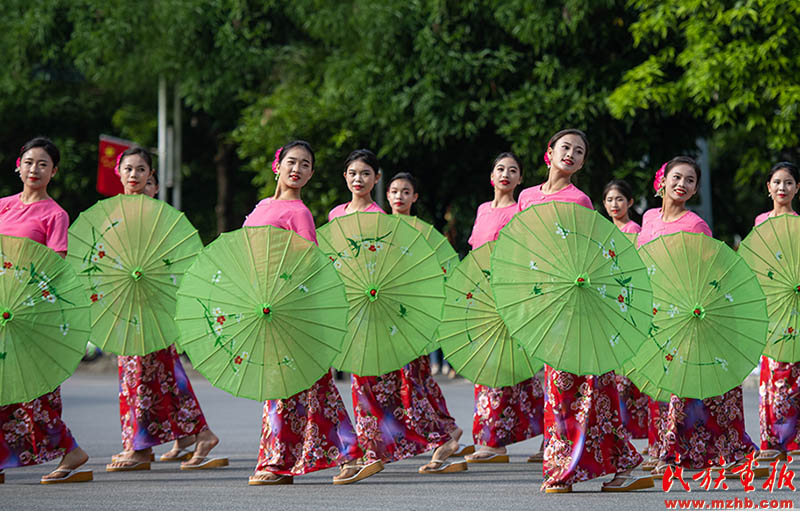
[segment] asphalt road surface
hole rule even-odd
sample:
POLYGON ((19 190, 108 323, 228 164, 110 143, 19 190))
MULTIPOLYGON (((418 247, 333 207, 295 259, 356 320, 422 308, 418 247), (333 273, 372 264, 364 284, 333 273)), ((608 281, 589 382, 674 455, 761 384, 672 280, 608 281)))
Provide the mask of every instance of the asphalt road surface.
MULTIPOLYGON (((295 479, 294 486, 250 487, 246 483, 255 466, 259 443, 262 403, 233 397, 213 387, 197 374, 189 373, 210 427, 222 439, 214 454, 230 457, 230 466, 222 469, 192 472, 180 471, 176 464, 154 463, 150 472, 106 473, 104 467, 111 455, 121 450, 116 374, 88 374, 79 372, 63 384, 64 417, 79 443, 91 456, 87 467, 94 470, 94 481, 86 484, 40 485, 39 478, 58 463, 6 470, 6 483, 0 486, 0 510, 127 510, 156 509, 185 510, 248 509, 303 510, 307 509, 380 510, 410 509, 429 510, 463 509, 496 511, 510 509, 606 510, 667 510, 665 499, 692 499, 696 505, 731 505, 726 509, 746 508, 748 500, 753 504, 780 505, 795 502, 800 508, 800 495, 785 489, 769 492, 761 489, 762 481, 755 481, 756 492, 745 493, 739 480, 728 480, 729 490, 704 491, 689 476, 685 477, 692 489, 691 493, 675 489, 665 494, 658 480, 654 489, 622 494, 606 494, 599 491, 604 478, 575 485, 573 494, 547 496, 539 491, 542 480, 541 464, 526 464, 526 456, 538 450, 541 437, 510 446, 511 464, 471 465, 467 472, 447 475, 418 475, 417 470, 430 456, 420 456, 387 465, 383 472, 356 484, 333 487, 331 480, 337 469, 320 471, 295 479)), ((468 381, 440 379, 451 412, 469 440, 473 405, 473 387, 468 381)), ((757 393, 755 389, 745 389, 745 403, 748 432, 754 440, 758 437, 757 393)), ((349 385, 340 385, 340 392, 349 400, 349 385)), ((167 445, 155 449, 156 455, 167 450, 167 445)), ((635 445, 643 448, 646 441, 638 440, 635 445)))

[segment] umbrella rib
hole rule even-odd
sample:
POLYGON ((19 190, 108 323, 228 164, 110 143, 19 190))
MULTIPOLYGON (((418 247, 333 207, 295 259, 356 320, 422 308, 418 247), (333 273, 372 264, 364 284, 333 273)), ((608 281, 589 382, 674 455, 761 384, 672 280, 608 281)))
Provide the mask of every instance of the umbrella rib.
MULTIPOLYGON (((284 288, 287 287, 288 281, 281 278, 281 275, 289 273, 289 279, 292 279, 292 274, 285 271, 285 266, 288 266, 287 257, 291 242, 291 237, 295 235, 288 231, 288 236, 284 236, 282 240, 275 240, 279 243, 280 253, 280 260, 273 273, 273 278, 269 290, 270 304, 273 300, 277 301, 277 297, 280 296, 284 288)), ((272 241, 270 236, 270 242, 272 241)))
POLYGON ((340 362, 336 369, 345 370, 350 370, 349 362, 345 366, 345 361, 349 356, 357 334, 360 330, 367 312, 366 301, 365 297, 351 303, 350 313, 348 317, 348 331, 345 342, 343 343, 341 355, 335 359, 340 362), (358 316, 358 323, 355 329, 351 327, 352 321, 358 316), (354 314, 353 309, 357 309, 354 314))

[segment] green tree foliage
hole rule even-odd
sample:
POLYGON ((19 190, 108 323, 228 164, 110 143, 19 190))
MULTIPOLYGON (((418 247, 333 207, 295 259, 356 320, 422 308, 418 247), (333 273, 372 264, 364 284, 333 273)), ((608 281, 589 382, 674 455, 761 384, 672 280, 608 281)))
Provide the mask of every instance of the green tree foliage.
MULTIPOLYGON (((274 182, 270 168, 275 149, 292 138, 308 139, 317 150, 317 172, 303 195, 321 225, 331 207, 349 198, 342 176, 342 163, 350 150, 368 146, 380 155, 386 180, 397 171, 412 171, 422 181, 417 212, 447 233, 463 253, 477 206, 493 196, 488 181, 491 161, 498 152, 513 149, 522 159, 526 187, 544 180, 543 154, 549 135, 564 127, 584 128, 591 141, 588 163, 576 181, 599 205, 602 186, 613 177, 629 179, 640 197, 649 197, 652 174, 659 163, 676 154, 694 150, 698 136, 709 139, 715 174, 738 167, 737 181, 715 182, 717 234, 740 232, 765 205, 761 190, 764 166, 778 156, 793 156, 798 145, 795 131, 798 86, 791 81, 798 63, 791 51, 797 41, 798 6, 765 0, 725 5, 721 2, 627 0, 565 0, 557 4, 540 0, 408 0, 322 2, 318 0, 41 0, 35 3, 7 0, 0 21, 0 53, 6 58, 0 72, 0 107, 3 168, 13 168, 16 148, 33 135, 50 134, 62 148, 65 157, 51 191, 73 216, 100 198, 93 192, 98 134, 107 133, 155 146, 158 77, 163 75, 178 91, 184 105, 183 167, 185 210, 207 241, 219 232, 237 227, 259 197, 271 194, 274 182)), ((0 192, 7 194, 19 190, 17 181, 4 180, 0 192)))
POLYGON ((556 6, 545 1, 396 1, 376 2, 353 0, 341 2, 294 2, 285 15, 308 36, 302 45, 289 43, 276 65, 281 80, 272 93, 261 96, 246 110, 235 136, 251 170, 257 171, 265 195, 273 190, 269 164, 276 148, 292 137, 305 137, 319 149, 317 171, 305 196, 320 223, 332 206, 349 198, 341 173, 345 156, 355 148, 368 147, 378 152, 387 177, 398 171, 411 171, 422 179, 419 213, 450 233, 463 250, 478 203, 492 198, 488 184, 493 156, 511 148, 522 158, 527 187, 543 180, 545 168, 541 158, 550 135, 564 127, 580 127, 588 132, 592 146, 587 167, 578 181, 599 202, 600 189, 611 176, 628 176, 647 186, 640 177, 652 173, 637 164, 649 141, 640 135, 648 125, 675 130, 686 118, 679 115, 668 121, 656 115, 619 121, 611 117, 604 100, 617 84, 633 55, 627 26, 633 19, 620 2, 608 0, 594 2, 568 1, 556 6))
POLYGON ((656 112, 668 116, 689 114, 695 119, 693 133, 708 137, 711 143, 715 193, 715 217, 720 219, 722 232, 746 234, 752 224, 752 217, 769 206, 763 184, 766 172, 776 160, 797 159, 799 142, 797 126, 800 119, 800 84, 797 80, 800 64, 796 52, 800 39, 800 3, 777 0, 749 0, 734 2, 718 0, 632 0, 629 7, 636 10, 638 19, 631 27, 634 44, 649 55, 629 69, 620 85, 607 99, 611 113, 619 119, 630 119, 656 112))

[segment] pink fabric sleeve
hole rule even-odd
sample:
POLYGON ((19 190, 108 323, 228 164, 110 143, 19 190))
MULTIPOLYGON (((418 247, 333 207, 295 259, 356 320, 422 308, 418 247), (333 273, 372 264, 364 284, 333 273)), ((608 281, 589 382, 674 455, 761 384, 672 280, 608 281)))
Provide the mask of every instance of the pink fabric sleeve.
POLYGON ((633 221, 629 221, 629 222, 625 224, 621 230, 622 232, 627 233, 640 233, 641 231, 641 226, 637 223, 633 221))
POLYGON ((593 203, 592 203, 590 198, 586 195, 581 193, 582 196, 578 198, 577 203, 591 210, 594 210, 593 203))
POLYGON ((67 213, 63 211, 56 212, 45 221, 46 237, 46 246, 57 252, 66 252, 68 249, 68 236, 69 218, 67 213))
POLYGON ((530 205, 530 201, 528 197, 530 194, 530 188, 522 191, 518 198, 518 211, 520 212, 526 209, 530 205))
POLYGON ((701 219, 697 221, 693 227, 691 232, 703 233, 710 237, 713 237, 712 232, 710 228, 706 222, 701 219))
POLYGON ((290 229, 297 233, 297 234, 310 241, 317 244, 316 231, 313 217, 310 211, 304 208, 304 210, 298 212, 290 218, 289 223, 290 229))

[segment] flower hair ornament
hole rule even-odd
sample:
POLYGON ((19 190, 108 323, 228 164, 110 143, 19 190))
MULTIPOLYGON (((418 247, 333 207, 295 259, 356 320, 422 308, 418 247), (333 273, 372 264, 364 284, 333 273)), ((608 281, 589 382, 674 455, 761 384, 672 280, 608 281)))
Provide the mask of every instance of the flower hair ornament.
POLYGON ((277 181, 279 172, 278 171, 278 167, 280 163, 280 156, 282 151, 282 147, 281 146, 275 153, 274 159, 272 163, 272 170, 275 175, 275 178, 277 181))
POLYGON ((543 159, 545 163, 549 168, 551 164, 551 163, 550 159, 548 155, 548 151, 550 150, 550 146, 549 143, 547 149, 545 152, 543 156, 543 159))
POLYGON ((664 197, 665 179, 665 171, 666 167, 669 162, 665 162, 658 170, 655 175, 653 186, 657 197, 664 197))
POLYGON ((20 149, 21 154, 20 155, 16 160, 15 165, 15 172, 19 174, 21 167, 21 162, 22 150, 23 152, 25 146, 22 146, 20 149))
POLYGON ((120 165, 122 157, 124 151, 118 154, 116 160, 114 171, 117 176, 120 176, 120 165))

